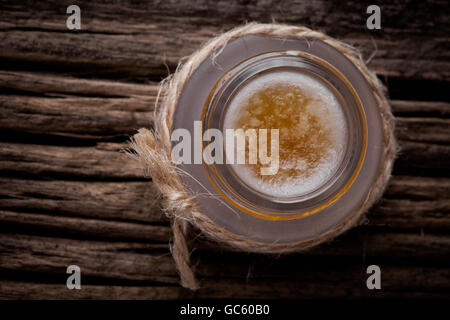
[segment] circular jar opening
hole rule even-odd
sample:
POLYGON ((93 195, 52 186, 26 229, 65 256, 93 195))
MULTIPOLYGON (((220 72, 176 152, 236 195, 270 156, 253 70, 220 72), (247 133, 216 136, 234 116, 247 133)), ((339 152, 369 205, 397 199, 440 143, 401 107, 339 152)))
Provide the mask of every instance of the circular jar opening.
POLYGON ((327 62, 301 52, 291 51, 277 51, 254 56, 228 71, 214 87, 205 106, 203 131, 216 127, 222 132, 242 130, 245 144, 239 144, 237 136, 224 134, 225 154, 226 163, 205 165, 205 169, 216 188, 233 205, 250 213, 270 218, 285 217, 295 217, 311 214, 313 210, 336 201, 351 184, 358 171, 365 154, 365 117, 358 97, 345 78, 327 62), (257 153, 252 162, 250 152, 257 153), (260 143, 265 134, 266 144, 260 143), (243 155, 244 162, 239 161, 239 155, 243 155), (267 158, 263 164, 263 155, 267 158))
MULTIPOLYGON (((234 173, 240 180, 255 191, 273 197, 284 199, 302 196, 315 191, 331 180, 338 170, 346 150, 348 135, 346 115, 341 104, 333 91, 327 84, 316 77, 305 72, 290 70, 269 70, 250 79, 243 83, 230 100, 225 112, 222 128, 241 129, 245 131, 249 129, 272 131, 278 129, 278 163, 274 164, 274 170, 278 172, 271 174, 263 174, 263 166, 260 160, 255 164, 250 164, 247 158, 247 164, 231 164, 234 173)), ((245 150, 238 150, 236 145, 233 155, 240 151, 244 151, 248 158, 250 138, 247 137, 245 150)))

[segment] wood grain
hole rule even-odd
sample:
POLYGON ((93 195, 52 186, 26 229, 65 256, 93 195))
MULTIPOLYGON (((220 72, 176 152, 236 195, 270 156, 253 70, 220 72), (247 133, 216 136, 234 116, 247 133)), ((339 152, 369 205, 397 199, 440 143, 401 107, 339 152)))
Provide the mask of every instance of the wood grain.
POLYGON ((338 1, 317 1, 306 3, 291 1, 250 1, 233 3, 222 1, 206 1, 137 3, 129 1, 118 1, 107 6, 86 1, 78 2, 83 12, 83 25, 81 33, 70 32, 65 25, 66 16, 61 7, 49 1, 17 5, 5 4, 2 11, 0 57, 10 60, 44 64, 54 68, 61 66, 78 74, 90 74, 90 69, 95 68, 96 75, 142 78, 153 78, 167 74, 166 64, 173 70, 180 58, 190 54, 209 38, 234 26, 249 21, 270 22, 275 21, 298 25, 305 25, 322 30, 362 49, 367 58, 375 52, 371 65, 378 73, 389 76, 444 80, 450 76, 450 65, 448 61, 448 20, 444 13, 446 9, 445 2, 431 1, 420 3, 412 1, 395 1, 383 5, 384 28, 378 32, 369 33, 365 26, 367 4, 356 1, 349 1, 344 4, 338 1), (119 12, 122 19, 116 19, 119 12))
MULTIPOLYGON (((337 268, 356 261, 361 268, 361 258, 354 260, 338 260, 344 257, 353 257, 364 252, 365 259, 377 259, 388 264, 390 258, 398 257, 407 262, 413 262, 422 259, 442 259, 442 262, 448 262, 449 240, 442 236, 422 234, 374 233, 369 234, 362 230, 354 230, 335 242, 322 245, 306 255, 312 262, 302 267, 297 264, 304 259, 305 255, 288 255, 280 257, 263 256, 229 252, 223 253, 211 247, 203 246, 194 256, 204 262, 197 267, 199 274, 208 277, 263 277, 287 278, 300 275, 302 268, 306 269, 311 268, 320 262, 329 261, 337 268), (239 258, 228 262, 230 268, 222 269, 214 266, 220 259, 239 258), (248 271, 252 260, 263 263, 262 265, 256 264, 248 271), (410 254, 417 251, 418 256, 410 254), (278 267, 280 272, 274 273, 278 267), (366 241, 355 241, 363 239, 366 241)), ((1 235, 2 270, 43 272, 60 269, 73 263, 85 268, 83 273, 87 276, 128 280, 153 281, 160 271, 164 275, 177 275, 167 247, 157 243, 92 240, 87 243, 83 240, 66 238, 29 235, 13 235, 5 233, 1 235), (137 269, 132 272, 117 272, 116 268, 106 267, 110 263, 116 263, 119 269, 128 267, 137 269)), ((321 275, 326 278, 333 275, 321 275)))
MULTIPOLYGON (((347 292, 352 292, 347 298, 369 295, 367 290, 359 283, 365 278, 364 271, 360 261, 353 262, 348 260, 343 263, 344 252, 334 252, 335 246, 326 252, 336 255, 325 261, 334 263, 331 271, 322 259, 312 258, 308 265, 298 263, 304 259, 297 254, 276 259, 258 256, 239 255, 239 259, 233 259, 227 262, 227 271, 216 267, 217 262, 230 256, 225 255, 197 253, 203 260, 197 271, 202 281, 202 289, 195 293, 169 285, 178 281, 175 269, 169 254, 161 252, 160 248, 147 244, 90 241, 88 248, 83 241, 30 236, 14 236, 2 235, 0 245, 4 259, 2 263, 2 270, 32 271, 39 275, 49 271, 63 273, 67 265, 76 264, 81 267, 85 278, 82 290, 78 293, 67 290, 60 284, 27 284, 29 297, 35 298, 40 297, 32 288, 53 288, 51 292, 40 295, 41 298, 55 298, 55 292, 61 292, 63 298, 98 298, 102 296, 109 298, 137 298, 136 293, 144 294, 140 298, 167 298, 194 297, 225 298, 231 295, 240 298, 252 298, 256 296, 268 298, 287 298, 291 295, 298 297, 344 297, 347 292), (90 284, 105 281, 108 277, 118 281, 126 281, 127 286, 118 284, 107 286, 90 284), (336 277, 339 277, 340 286, 335 285, 336 277), (155 285, 142 287, 142 283, 151 284, 155 285)), ((434 295, 442 297, 449 288, 448 278, 449 272, 447 268, 407 267, 385 264, 383 269, 385 273, 384 290, 371 297, 398 297, 398 291, 402 291, 404 297, 429 297, 426 291, 433 290, 434 295)), ((414 247, 407 243, 400 244, 394 237, 381 240, 381 234, 379 241, 391 242, 391 247, 401 248, 391 253, 399 254, 404 258, 411 257, 410 250, 420 250, 416 239, 410 239, 411 243, 415 243, 414 247)), ((1 296, 6 298, 23 297, 14 282, 3 282, 1 296)), ((372 251, 375 241, 367 244, 368 256, 387 251, 379 249, 372 251)), ((437 239, 427 239, 437 247, 437 239)))
MULTIPOLYGON (((385 299, 395 299, 399 297, 398 291, 404 292, 403 297, 407 299, 445 299, 449 296, 443 292, 414 291, 407 287, 401 287, 391 291, 384 290, 370 295, 366 292, 351 285, 345 284, 340 287, 325 283, 303 283, 294 288, 292 282, 276 282, 274 287, 267 287, 273 282, 245 284, 230 284, 228 280, 203 282, 204 287, 197 293, 189 292, 185 289, 173 286, 152 286, 88 285, 82 286, 82 290, 70 290, 58 284, 7 281, 2 284, 1 299, 23 299, 23 288, 27 288, 29 299, 131 299, 135 300, 164 299, 192 299, 196 298, 211 299, 228 299, 231 295, 236 299, 253 299, 257 297, 264 299, 290 299, 294 296, 298 299, 316 299, 343 298, 348 300, 358 298, 385 299)), ((427 281, 432 289, 434 283, 423 277, 416 279, 427 281)), ((390 273, 389 277, 402 275, 402 271, 390 273)), ((415 275, 407 274, 413 277, 415 275)))
POLYGON ((446 1, 391 1, 382 3, 382 30, 369 31, 365 28, 367 3, 356 1, 230 1, 216 0, 138 2, 123 0, 106 3, 99 1, 76 1, 82 11, 82 31, 67 31, 65 5, 47 1, 0 1, 0 299, 168 299, 191 298, 414 298, 419 299, 446 298, 450 296, 450 155, 450 105, 447 92, 450 88, 449 23, 446 1), (337 239, 307 252, 278 257, 233 252, 205 239, 194 230, 192 235, 193 259, 203 288, 196 293, 181 288, 170 254, 170 226, 160 208, 160 196, 151 181, 131 158, 124 154, 129 136, 142 127, 151 127, 159 81, 175 69, 180 59, 189 55, 211 37, 246 21, 277 22, 313 27, 356 46, 389 89, 399 145, 393 176, 382 199, 369 211, 365 222, 337 239), (371 264, 381 265, 383 290, 370 291, 365 288, 366 267, 371 264), (75 263, 82 268, 82 290, 66 290, 66 267, 75 263))
MULTIPOLYGON (((9 188, 0 190, 1 203, 0 208, 16 211, 44 213, 63 216, 147 222, 161 222, 165 220, 159 209, 159 196, 151 182, 109 182, 49 181, 14 179, 1 179, 0 183, 9 188)), ((368 217, 376 225, 385 225, 406 229, 417 228, 450 229, 450 201, 448 197, 450 190, 450 179, 444 178, 436 179, 402 176, 394 176, 391 181, 383 199, 369 212, 368 217)), ((28 224, 25 219, 22 224, 28 224)))
POLYGON ((2 179, 1 184, 9 188, 0 190, 2 197, 2 207, 6 209, 23 210, 27 211, 39 208, 48 212, 57 212, 63 215, 74 215, 95 218, 144 221, 161 221, 162 215, 160 208, 159 197, 152 183, 140 182, 130 182, 126 183, 93 181, 71 181, 59 180, 49 181, 14 179, 2 179))

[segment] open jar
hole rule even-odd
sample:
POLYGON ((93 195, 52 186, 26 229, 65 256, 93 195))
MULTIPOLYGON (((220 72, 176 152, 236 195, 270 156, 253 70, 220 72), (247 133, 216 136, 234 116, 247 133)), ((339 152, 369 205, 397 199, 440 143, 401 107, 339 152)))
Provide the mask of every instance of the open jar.
MULTIPOLYGON (((381 166, 384 138, 382 116, 372 88, 358 68, 340 51, 321 40, 285 39, 260 35, 247 35, 229 42, 218 55, 213 54, 202 62, 184 85, 174 113, 172 131, 183 129, 191 132, 191 144, 194 148, 193 153, 204 151, 212 141, 222 140, 224 147, 215 149, 212 155, 222 161, 198 161, 179 163, 183 181, 196 197, 196 202, 200 208, 215 224, 236 235, 248 240, 264 243, 290 244, 312 240, 352 221, 370 193, 381 166), (277 167, 271 174, 260 174, 263 164, 251 162, 249 155, 245 156, 247 163, 236 163, 237 152, 250 152, 251 134, 245 136, 244 148, 236 147, 235 136, 225 134, 228 129, 254 130, 249 133, 270 132, 270 138, 277 135, 278 154, 277 167), (223 133, 220 139, 214 133, 223 133)), ((265 156, 273 156, 275 149, 267 148, 265 156)), ((261 138, 257 136, 252 140, 261 148, 261 138)), ((177 142, 173 142, 172 147, 176 148, 177 142)))

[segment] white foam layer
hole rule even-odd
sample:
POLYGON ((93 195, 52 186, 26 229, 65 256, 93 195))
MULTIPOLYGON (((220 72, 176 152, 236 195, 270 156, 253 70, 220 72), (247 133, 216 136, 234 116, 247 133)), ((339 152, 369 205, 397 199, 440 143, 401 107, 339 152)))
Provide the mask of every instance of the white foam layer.
MULTIPOLYGON (((329 131, 331 142, 327 151, 316 164, 314 168, 310 168, 307 173, 281 179, 275 175, 269 179, 262 179, 247 165, 241 165, 235 164, 231 165, 236 174, 249 186, 262 193, 275 197, 283 198, 303 195, 315 190, 326 182, 333 176, 342 160, 346 145, 347 137, 347 127, 344 113, 340 104, 331 89, 314 77, 307 74, 288 71, 272 73, 257 77, 240 90, 231 101, 224 119, 224 129, 231 128, 236 129, 236 123, 240 114, 239 110, 244 107, 250 98, 256 93, 267 88, 278 84, 285 83, 298 86, 307 97, 314 99, 306 107, 306 112, 318 118, 321 126, 329 131)), ((305 165, 300 158, 295 161, 280 161, 280 170, 293 168, 301 170, 305 165)), ((283 129, 279 128, 280 142, 283 138, 283 129)))

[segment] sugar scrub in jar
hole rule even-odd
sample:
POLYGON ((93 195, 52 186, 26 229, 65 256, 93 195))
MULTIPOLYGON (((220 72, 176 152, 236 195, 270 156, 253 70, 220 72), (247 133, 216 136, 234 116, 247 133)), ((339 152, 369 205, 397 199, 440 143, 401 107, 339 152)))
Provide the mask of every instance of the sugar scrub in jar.
POLYGON ((350 47, 322 34, 302 27, 251 24, 228 32, 209 42, 184 63, 162 89, 162 102, 157 107, 154 134, 137 136, 148 149, 136 149, 165 198, 165 210, 177 221, 189 221, 206 234, 220 243, 249 252, 279 253, 305 249, 331 239, 357 223, 363 213, 379 198, 391 171, 395 148, 392 125, 393 121, 382 86, 374 74, 369 71, 360 58, 350 47))

